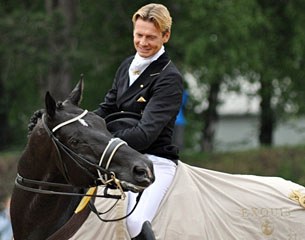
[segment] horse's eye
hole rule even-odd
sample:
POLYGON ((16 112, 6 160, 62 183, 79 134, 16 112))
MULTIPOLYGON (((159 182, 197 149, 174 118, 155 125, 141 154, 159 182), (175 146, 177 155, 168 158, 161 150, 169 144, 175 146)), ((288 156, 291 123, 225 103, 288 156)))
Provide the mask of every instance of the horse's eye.
POLYGON ((69 140, 69 144, 72 146, 76 146, 79 142, 79 140, 74 138, 73 138, 69 140))

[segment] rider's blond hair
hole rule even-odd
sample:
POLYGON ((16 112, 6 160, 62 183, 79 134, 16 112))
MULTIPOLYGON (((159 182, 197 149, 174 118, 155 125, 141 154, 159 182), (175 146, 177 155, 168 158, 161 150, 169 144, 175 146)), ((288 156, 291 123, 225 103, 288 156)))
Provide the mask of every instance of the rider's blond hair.
POLYGON ((132 20, 133 24, 135 24, 136 20, 139 18, 143 19, 144 21, 148 21, 153 22, 156 28, 160 30, 163 34, 171 31, 172 19, 168 10, 164 5, 160 4, 151 3, 142 7, 133 15, 132 20))

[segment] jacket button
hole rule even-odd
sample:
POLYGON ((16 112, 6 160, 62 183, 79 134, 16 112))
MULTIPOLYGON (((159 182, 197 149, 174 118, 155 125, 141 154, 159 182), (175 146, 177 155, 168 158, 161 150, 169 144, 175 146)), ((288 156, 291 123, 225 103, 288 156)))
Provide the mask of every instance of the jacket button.
POLYGON ((143 88, 145 86, 142 84, 141 83, 140 88, 143 88))

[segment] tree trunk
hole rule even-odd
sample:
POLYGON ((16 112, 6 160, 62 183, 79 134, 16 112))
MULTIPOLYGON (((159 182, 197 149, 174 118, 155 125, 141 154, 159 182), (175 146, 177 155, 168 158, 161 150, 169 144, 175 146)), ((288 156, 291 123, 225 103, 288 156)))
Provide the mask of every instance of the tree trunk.
POLYGON ((8 116, 9 112, 7 100, 8 98, 6 93, 5 95, 5 89, 4 85, 3 80, 4 79, 0 78, 0 97, 1 95, 0 104, 0 150, 4 150, 9 144, 9 131, 8 116))
POLYGON ((45 5, 47 13, 53 19, 54 27, 53 31, 49 34, 49 44, 50 54, 52 57, 50 65, 48 74, 45 85, 48 88, 43 91, 47 90, 50 91, 55 98, 61 100, 65 99, 67 95, 70 91, 71 85, 71 70, 70 63, 68 59, 68 55, 74 44, 75 40, 71 34, 73 26, 75 25, 76 21, 77 3, 79 2, 72 0, 45 0, 45 5), (59 12, 59 17, 57 15, 59 12))
POLYGON ((272 95, 273 90, 272 83, 271 81, 263 81, 265 80, 261 81, 260 98, 261 96, 260 109, 260 122, 259 137, 259 141, 261 145, 270 146, 272 146, 273 142, 273 132, 275 125, 275 116, 274 111, 272 107, 272 95))
POLYGON ((201 150, 204 151, 209 152, 213 151, 214 147, 214 141, 216 124, 218 120, 217 105, 218 107, 218 97, 220 89, 220 82, 216 81, 218 82, 211 83, 210 88, 208 99, 208 106, 207 110, 203 113, 204 128, 203 129, 201 150))

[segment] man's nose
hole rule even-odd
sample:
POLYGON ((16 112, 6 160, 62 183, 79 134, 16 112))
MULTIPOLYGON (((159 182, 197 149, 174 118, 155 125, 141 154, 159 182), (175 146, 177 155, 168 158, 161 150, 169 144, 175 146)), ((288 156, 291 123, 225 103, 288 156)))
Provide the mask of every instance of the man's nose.
POLYGON ((147 45, 147 41, 146 38, 142 38, 140 41, 140 44, 144 46, 147 45))

